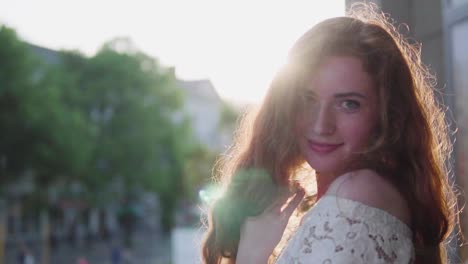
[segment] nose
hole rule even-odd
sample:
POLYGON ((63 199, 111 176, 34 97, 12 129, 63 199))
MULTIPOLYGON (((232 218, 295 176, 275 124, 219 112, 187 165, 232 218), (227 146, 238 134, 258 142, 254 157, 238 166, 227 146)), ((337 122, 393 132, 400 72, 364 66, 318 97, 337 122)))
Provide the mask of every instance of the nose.
POLYGON ((322 107, 318 107, 313 115, 314 116, 312 126, 313 132, 318 135, 330 135, 334 133, 336 131, 335 116, 332 110, 325 106, 320 106, 322 107))

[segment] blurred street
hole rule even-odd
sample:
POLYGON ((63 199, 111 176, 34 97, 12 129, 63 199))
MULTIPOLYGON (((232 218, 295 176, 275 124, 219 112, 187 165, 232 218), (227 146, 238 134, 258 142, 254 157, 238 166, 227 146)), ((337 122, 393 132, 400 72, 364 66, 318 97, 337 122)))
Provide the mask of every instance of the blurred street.
MULTIPOLYGON (((50 259, 51 264, 76 264, 80 258, 86 259, 89 264, 99 263, 101 264, 128 263, 151 264, 167 264, 171 263, 171 245, 169 236, 161 236, 160 234, 145 232, 141 230, 136 232, 133 238, 133 246, 131 250, 122 250, 122 262, 112 262, 112 250, 114 245, 119 244, 118 241, 112 243, 103 240, 87 242, 81 246, 75 247, 65 242, 58 244, 55 249, 51 250, 50 259)), ((17 256, 19 252, 18 247, 10 246, 6 248, 6 263, 18 263, 17 256)), ((35 263, 40 263, 41 257, 41 249, 39 244, 28 245, 35 258, 35 263)))

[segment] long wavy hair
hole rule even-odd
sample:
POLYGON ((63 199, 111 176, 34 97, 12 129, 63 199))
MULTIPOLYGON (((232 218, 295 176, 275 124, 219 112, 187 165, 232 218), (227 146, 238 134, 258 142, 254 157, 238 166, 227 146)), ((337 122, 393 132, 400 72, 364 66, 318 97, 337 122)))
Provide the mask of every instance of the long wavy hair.
POLYGON ((416 263, 446 263, 447 259, 444 242, 450 234, 456 222, 455 196, 448 179, 448 159, 452 149, 443 108, 435 97, 435 80, 420 60, 420 44, 410 43, 400 34, 385 15, 376 11, 374 6, 360 5, 354 7, 347 16, 328 19, 316 25, 299 38, 290 50, 287 63, 275 76, 260 107, 245 115, 236 131, 234 143, 218 163, 214 174, 224 188, 223 195, 211 204, 207 217, 207 229, 202 247, 203 262, 207 264, 220 263, 223 258, 234 264, 239 242, 241 225, 247 217, 258 215, 280 195, 292 186, 305 161, 299 150, 295 129, 299 113, 304 105, 304 91, 311 76, 323 60, 331 56, 355 56, 363 62, 364 68, 373 79, 377 90, 379 110, 378 133, 363 157, 367 167, 375 170, 396 186, 408 203, 411 214, 411 226, 416 255, 416 263))

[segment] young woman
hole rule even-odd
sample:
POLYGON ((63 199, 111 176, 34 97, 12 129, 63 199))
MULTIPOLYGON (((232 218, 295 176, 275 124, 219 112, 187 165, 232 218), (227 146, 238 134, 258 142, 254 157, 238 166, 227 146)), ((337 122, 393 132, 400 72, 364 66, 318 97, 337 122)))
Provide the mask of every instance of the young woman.
POLYGON ((451 149, 444 114, 435 100, 432 79, 421 62, 419 47, 407 43, 386 19, 371 7, 362 6, 349 16, 328 19, 316 25, 302 36, 290 50, 288 62, 276 75, 260 108, 242 122, 234 144, 218 171, 225 189, 223 196, 213 203, 208 217, 209 223, 203 247, 204 263, 266 263, 270 261, 281 263, 447 263, 444 241, 453 229, 455 199, 447 179, 448 171, 446 164, 451 149), (304 212, 299 228, 287 235, 284 231, 296 206, 304 212), (309 189, 314 180, 318 189, 304 200, 304 189, 309 189), (314 206, 298 206, 301 201, 314 206), (282 252, 275 255, 275 248, 282 252))

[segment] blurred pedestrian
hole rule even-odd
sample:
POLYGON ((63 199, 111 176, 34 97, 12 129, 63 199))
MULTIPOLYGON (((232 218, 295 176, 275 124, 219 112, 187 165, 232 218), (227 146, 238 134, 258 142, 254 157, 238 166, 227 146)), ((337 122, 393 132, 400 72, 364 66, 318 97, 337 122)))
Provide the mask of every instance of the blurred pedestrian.
POLYGON ((17 260, 19 264, 33 264, 35 263, 35 259, 34 256, 27 246, 23 243, 21 243, 20 246, 20 250, 17 257, 17 260))
POLYGON ((82 256, 77 259, 77 264, 89 264, 88 260, 86 259, 87 258, 82 256))
POLYGON ((116 245, 112 247, 111 252, 111 263, 114 264, 121 264, 122 262, 123 257, 122 254, 122 248, 118 245, 116 245))

